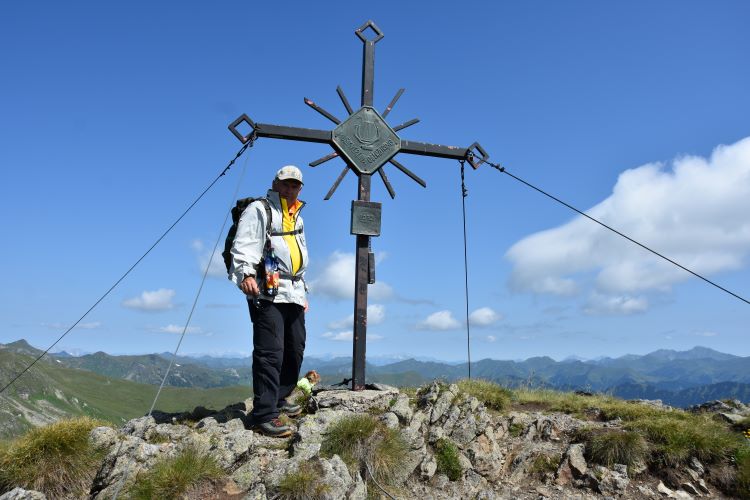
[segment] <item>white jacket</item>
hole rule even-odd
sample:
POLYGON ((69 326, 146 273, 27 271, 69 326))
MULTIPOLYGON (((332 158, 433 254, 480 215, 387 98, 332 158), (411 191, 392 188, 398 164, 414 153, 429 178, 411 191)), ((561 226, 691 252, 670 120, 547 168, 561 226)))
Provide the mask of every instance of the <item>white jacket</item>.
MULTIPOLYGON (((262 259, 266 236, 266 211, 262 202, 256 200, 249 205, 242 214, 238 223, 236 236, 231 250, 232 260, 229 277, 238 287, 245 276, 256 276, 256 268, 262 259)), ((271 242, 279 262, 279 269, 281 276, 278 295, 274 298, 262 294, 260 298, 280 303, 294 303, 304 307, 306 303, 306 287, 303 279, 297 280, 283 279, 283 275, 292 275, 292 266, 289 248, 283 236, 271 236, 271 242)), ((266 196, 269 202, 272 215, 271 232, 283 232, 283 217, 280 198, 277 192, 269 190, 266 196)), ((304 232, 295 235, 301 253, 301 264, 296 276, 304 276, 308 258, 304 232)), ((304 205, 304 201, 296 217, 295 230, 302 229, 304 225, 300 213, 304 205)), ((263 291, 263 283, 258 282, 259 289, 263 291)))

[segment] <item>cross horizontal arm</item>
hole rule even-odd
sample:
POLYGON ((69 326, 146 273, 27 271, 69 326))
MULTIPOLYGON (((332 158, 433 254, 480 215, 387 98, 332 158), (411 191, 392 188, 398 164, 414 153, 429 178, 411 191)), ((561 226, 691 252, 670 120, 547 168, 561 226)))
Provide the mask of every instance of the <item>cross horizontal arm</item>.
POLYGON ((449 146, 412 141, 408 141, 401 139, 401 147, 399 152, 420 155, 456 159, 460 160, 467 158, 468 149, 454 146, 449 146))
POLYGON ((278 139, 295 140, 300 141, 322 143, 326 143, 330 144, 332 140, 331 131, 293 127, 267 124, 259 123, 255 123, 255 130, 258 137, 266 137, 278 139))

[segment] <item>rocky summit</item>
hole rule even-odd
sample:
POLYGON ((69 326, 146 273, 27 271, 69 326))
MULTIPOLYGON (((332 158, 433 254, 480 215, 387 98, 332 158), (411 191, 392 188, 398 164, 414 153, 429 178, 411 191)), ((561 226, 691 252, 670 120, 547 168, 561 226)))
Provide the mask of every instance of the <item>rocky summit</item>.
MULTIPOLYGON (((128 421, 122 428, 96 427, 89 436, 95 446, 106 451, 90 490, 90 498, 126 497, 130 488, 158 463, 189 448, 212 456, 224 472, 222 477, 184 495, 188 498, 219 498, 258 499, 289 498, 356 499, 372 498, 499 499, 690 498, 727 498, 708 482, 707 467, 694 457, 672 476, 671 482, 647 468, 646 463, 612 464, 608 467, 587 462, 585 444, 577 440, 583 429, 590 433, 616 431, 623 427, 622 419, 605 420, 593 407, 591 419, 579 419, 564 413, 533 410, 499 412, 487 408, 480 400, 460 391, 458 386, 435 382, 409 395, 389 386, 371 385, 365 391, 322 390, 307 402, 308 413, 290 422, 296 432, 287 440, 263 436, 245 428, 245 418, 250 402, 234 405, 216 413, 202 408, 186 414, 157 414, 128 421), (334 425, 354 416, 370 416, 383 431, 396 434, 405 446, 388 482, 377 481, 376 463, 364 462, 364 467, 346 463, 343 457, 326 450, 325 440, 334 425), (294 481, 310 480, 317 485, 296 494, 289 488, 289 477, 294 481), (302 469, 315 471, 312 478, 297 475, 302 469)), ((738 403, 733 405, 717 404, 695 409, 726 414, 749 414, 748 408, 738 403)), ((3 495, 0 499, 45 498, 43 494, 18 488, 3 495)), ((632 404, 655 404, 647 401, 632 404)))

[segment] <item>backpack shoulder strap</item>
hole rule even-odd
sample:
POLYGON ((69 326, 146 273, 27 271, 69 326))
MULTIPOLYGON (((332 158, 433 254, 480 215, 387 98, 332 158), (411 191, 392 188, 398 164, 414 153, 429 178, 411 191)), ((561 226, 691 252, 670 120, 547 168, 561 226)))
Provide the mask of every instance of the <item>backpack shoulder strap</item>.
POLYGON ((267 236, 272 235, 272 212, 270 207, 270 203, 267 198, 262 197, 254 200, 259 201, 263 204, 266 214, 267 218, 266 225, 266 232, 267 236))

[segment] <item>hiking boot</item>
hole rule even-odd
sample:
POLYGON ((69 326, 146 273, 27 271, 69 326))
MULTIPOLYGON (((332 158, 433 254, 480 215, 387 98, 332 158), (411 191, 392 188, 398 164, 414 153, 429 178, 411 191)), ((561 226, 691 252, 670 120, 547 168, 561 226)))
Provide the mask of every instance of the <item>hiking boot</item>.
POLYGON ((283 413, 289 417, 295 417, 299 416, 302 412, 301 406, 289 403, 285 403, 284 405, 278 407, 279 412, 283 413))
POLYGON ((292 433, 292 429, 288 426, 283 424, 277 417, 267 422, 254 426, 254 430, 264 435, 272 437, 289 437, 292 433))

